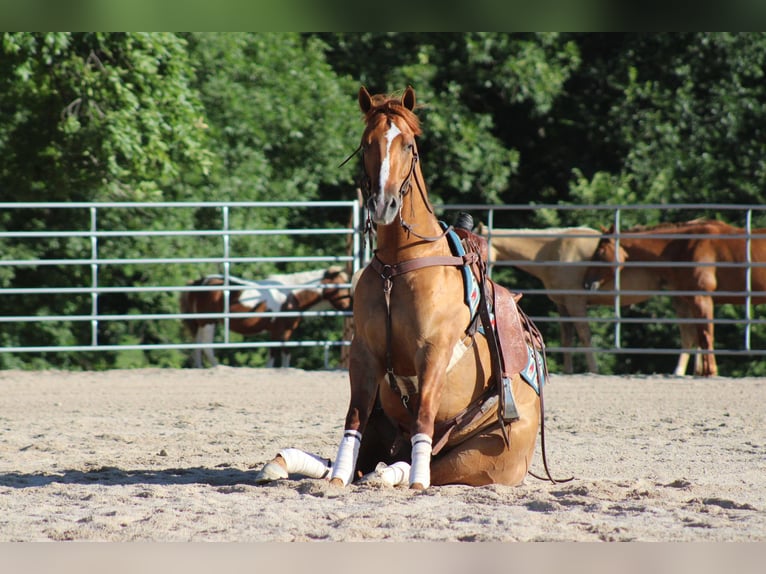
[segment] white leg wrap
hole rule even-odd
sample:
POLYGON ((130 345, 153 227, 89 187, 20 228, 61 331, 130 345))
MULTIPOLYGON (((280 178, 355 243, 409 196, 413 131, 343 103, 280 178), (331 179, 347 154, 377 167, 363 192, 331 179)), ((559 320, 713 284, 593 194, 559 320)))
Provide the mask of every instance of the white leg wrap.
POLYGON ((279 451, 279 455, 284 459, 286 464, 288 473, 293 474, 297 474, 313 478, 324 478, 328 476, 332 468, 330 460, 295 448, 287 448, 279 451))
POLYGON ((339 478, 344 483, 342 484, 347 485, 351 482, 353 473, 356 466, 362 435, 358 431, 352 430, 345 430, 344 435, 340 443, 332 472, 331 479, 339 478))
POLYGON ((379 470, 378 474, 383 482, 392 486, 397 486, 409 483, 411 465, 403 461, 400 461, 379 470))
POLYGON ((432 448, 432 439, 424 433, 419 433, 411 437, 412 449, 411 457, 412 463, 409 479, 410 486, 416 483, 420 484, 425 488, 430 487, 430 467, 432 448))

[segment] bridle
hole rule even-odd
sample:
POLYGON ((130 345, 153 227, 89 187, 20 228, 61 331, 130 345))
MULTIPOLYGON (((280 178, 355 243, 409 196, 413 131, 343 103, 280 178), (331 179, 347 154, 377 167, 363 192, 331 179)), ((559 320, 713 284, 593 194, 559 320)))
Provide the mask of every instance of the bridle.
POLYGON ((345 289, 349 292, 345 294, 341 294, 342 289, 335 287, 333 288, 327 287, 322 296, 327 301, 336 309, 340 309, 340 302, 347 299, 351 301, 352 297, 350 289, 345 289), (327 291, 332 291, 331 295, 327 295, 327 291))

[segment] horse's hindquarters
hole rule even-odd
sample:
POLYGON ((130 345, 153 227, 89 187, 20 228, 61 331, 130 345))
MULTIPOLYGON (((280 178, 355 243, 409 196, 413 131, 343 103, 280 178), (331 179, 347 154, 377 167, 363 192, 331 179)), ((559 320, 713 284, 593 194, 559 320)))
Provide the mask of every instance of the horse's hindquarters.
POLYGON ((431 466, 431 481, 433 485, 460 484, 479 486, 490 484, 516 485, 522 482, 528 471, 533 457, 540 420, 539 396, 516 374, 513 386, 516 403, 520 418, 506 426, 510 439, 510 447, 506 444, 496 416, 490 425, 456 445, 449 445, 443 453, 433 459, 431 466))

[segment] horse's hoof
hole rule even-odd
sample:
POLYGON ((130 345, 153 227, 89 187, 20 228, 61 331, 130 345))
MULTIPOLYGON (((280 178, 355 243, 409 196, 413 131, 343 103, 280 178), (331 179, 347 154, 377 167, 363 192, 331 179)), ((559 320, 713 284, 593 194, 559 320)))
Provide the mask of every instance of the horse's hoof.
POLYGON ((364 484, 367 485, 379 485, 394 486, 393 482, 385 478, 384 472, 388 467, 385 463, 379 462, 375 470, 364 475, 354 483, 358 485, 364 484))
POLYGON ((263 484, 281 479, 288 478, 288 473, 286 469, 274 461, 268 463, 255 475, 255 484, 263 484))
POLYGON ((333 478, 329 481, 330 485, 337 487, 344 487, 344 484, 342 479, 335 477, 337 478, 333 478))
POLYGON ((410 490, 416 490, 421 491, 425 490, 425 486, 422 483, 417 482, 410 484, 410 490))

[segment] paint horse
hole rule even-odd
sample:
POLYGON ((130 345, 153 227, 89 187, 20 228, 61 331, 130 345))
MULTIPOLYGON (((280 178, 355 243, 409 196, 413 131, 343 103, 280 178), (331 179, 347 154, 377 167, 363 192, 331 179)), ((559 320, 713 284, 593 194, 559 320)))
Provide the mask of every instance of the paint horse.
POLYGON ((359 478, 379 477, 385 483, 419 489, 448 484, 484 485, 494 483, 513 485, 520 483, 529 470, 541 421, 541 391, 546 374, 541 336, 516 304, 516 296, 486 278, 480 238, 463 229, 460 235, 439 222, 429 201, 420 164, 416 137, 421 134, 414 89, 408 88, 401 98, 372 97, 363 86, 357 95, 365 123, 360 147, 364 169, 362 188, 366 198, 368 233, 376 226, 377 247, 371 262, 360 276, 354 290, 354 329, 349 364, 350 399, 343 432, 334 463, 290 448, 282 452, 256 476, 259 482, 297 472, 315 476, 329 476, 331 483, 342 487, 359 478))
POLYGON ((619 270, 626 269, 646 269, 658 276, 669 291, 684 291, 688 293, 670 296, 686 303, 693 318, 706 320, 695 324, 698 346, 704 353, 701 357, 701 376, 716 376, 718 371, 714 354, 714 305, 726 303, 744 305, 749 300, 753 305, 766 303, 766 237, 766 229, 752 229, 750 238, 746 239, 746 230, 719 221, 699 219, 687 222, 661 224, 651 227, 635 227, 615 235, 614 228, 605 229, 592 260, 598 262, 612 264, 589 267, 585 275, 584 284, 586 289, 597 290, 619 270), (649 266, 659 262, 670 263, 665 266, 649 266), (756 265, 748 265, 748 260, 756 265))
MULTIPOLYGON (((339 310, 347 310, 351 308, 350 288, 340 286, 349 282, 348 275, 337 266, 330 269, 270 276, 262 281, 250 281, 230 276, 229 319, 229 330, 247 336, 267 331, 272 341, 288 342, 301 322, 301 317, 297 315, 280 317, 258 316, 252 313, 317 310, 330 307, 339 310), (301 287, 285 288, 297 285, 301 287)), ((220 275, 210 275, 188 283, 189 286, 209 286, 211 290, 182 292, 180 298, 180 311, 186 314, 224 313, 224 277, 220 275)), ((196 318, 183 320, 185 325, 198 344, 209 345, 213 343, 216 324, 222 322, 222 318, 196 318)), ((282 367, 289 367, 290 361, 289 347, 273 347, 266 367, 274 367, 279 352, 282 367)), ((194 348, 194 367, 203 367, 202 350, 210 365, 215 366, 217 362, 211 347, 194 348)))
MULTIPOLYGON (((550 292, 547 296, 556 305, 559 315, 564 319, 560 324, 562 346, 572 348, 575 333, 584 347, 591 348, 591 333, 587 318, 587 307, 597 305, 614 307, 615 295, 605 295, 592 291, 583 291, 586 263, 593 258, 602 232, 586 227, 527 229, 489 229, 481 223, 476 232, 488 238, 490 245, 490 262, 501 261, 512 262, 513 266, 539 279, 548 291, 571 291, 567 293, 550 292)), ((661 290, 661 279, 652 269, 628 268, 620 274, 620 305, 627 306, 645 301, 651 296, 634 292, 661 290)), ((681 322, 680 327, 682 349, 696 348, 696 332, 693 325, 681 322)), ((688 352, 681 352, 674 374, 680 376, 685 374, 690 356, 688 352)), ((684 301, 674 298, 673 303, 678 317, 689 318, 689 311, 684 301)), ((598 367, 593 351, 586 350, 585 355, 587 367, 590 372, 597 373, 598 367)), ((564 352, 564 372, 573 373, 572 353, 564 352)), ((612 278, 606 278, 601 290, 614 290, 614 284, 612 278)), ((701 370, 701 362, 696 360, 695 371, 701 370)))

